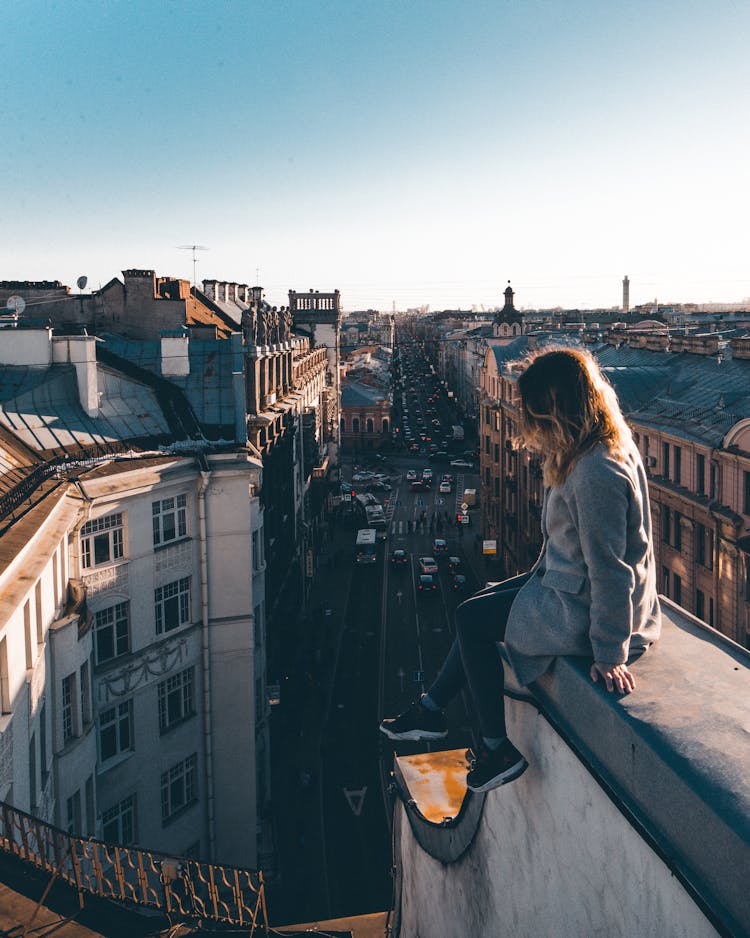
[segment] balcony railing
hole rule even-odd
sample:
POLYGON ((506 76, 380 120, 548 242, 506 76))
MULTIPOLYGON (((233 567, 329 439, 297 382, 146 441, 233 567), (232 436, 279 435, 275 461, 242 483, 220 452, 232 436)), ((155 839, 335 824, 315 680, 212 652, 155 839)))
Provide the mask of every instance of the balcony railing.
POLYGON ((249 935, 269 934, 262 872, 203 863, 189 858, 177 858, 145 850, 74 836, 0 801, 0 849, 60 878, 77 890, 81 904, 86 894, 131 903, 170 914, 225 923, 249 929, 249 935))

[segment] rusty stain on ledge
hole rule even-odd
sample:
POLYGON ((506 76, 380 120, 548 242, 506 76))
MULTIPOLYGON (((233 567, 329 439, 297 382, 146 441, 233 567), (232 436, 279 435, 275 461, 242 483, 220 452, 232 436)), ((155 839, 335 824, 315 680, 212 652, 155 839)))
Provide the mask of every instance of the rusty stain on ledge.
POLYGON ((465 756, 466 748, 454 750, 419 754, 408 756, 397 756, 397 762, 404 781, 421 814, 429 821, 436 823, 455 818, 458 814, 466 794, 466 779, 467 765, 465 756))

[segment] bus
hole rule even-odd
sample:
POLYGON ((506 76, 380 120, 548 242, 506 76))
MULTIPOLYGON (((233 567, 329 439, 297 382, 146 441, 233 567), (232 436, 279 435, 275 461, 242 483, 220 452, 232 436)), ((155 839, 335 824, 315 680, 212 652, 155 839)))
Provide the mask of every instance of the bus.
POLYGON ((355 558, 357 563, 376 563, 376 531, 372 528, 366 529, 360 529, 357 533, 355 558))

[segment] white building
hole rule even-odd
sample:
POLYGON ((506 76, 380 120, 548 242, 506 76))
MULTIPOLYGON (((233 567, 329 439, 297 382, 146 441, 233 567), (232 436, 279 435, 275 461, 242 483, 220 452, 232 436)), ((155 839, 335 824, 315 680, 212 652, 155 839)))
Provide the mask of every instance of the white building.
POLYGON ((0 367, 0 707, 0 799, 76 833, 244 867, 257 865, 256 817, 268 795, 267 697, 264 678, 263 512, 260 505, 261 463, 244 448, 201 449, 176 453, 132 453, 81 462, 81 442, 114 445, 115 418, 103 419, 112 400, 99 392, 118 386, 131 407, 121 418, 130 422, 131 436, 143 437, 144 422, 158 427, 166 422, 149 390, 88 360, 82 369, 59 359, 58 340, 46 333, 14 342, 3 332, 3 356, 23 368, 0 367), (29 371, 36 401, 59 400, 60 410, 29 415, 21 370, 29 371), (43 441, 54 432, 56 464, 43 441), (50 360, 39 359, 46 337, 50 360), (23 348, 34 359, 23 365, 23 348), (81 388, 81 370, 89 383, 81 388))

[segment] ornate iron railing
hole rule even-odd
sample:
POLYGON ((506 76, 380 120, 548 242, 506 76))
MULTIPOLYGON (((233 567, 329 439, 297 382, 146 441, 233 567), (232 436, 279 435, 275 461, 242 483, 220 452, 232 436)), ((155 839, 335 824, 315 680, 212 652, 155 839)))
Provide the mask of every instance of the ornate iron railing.
POLYGON ((0 849, 68 883, 76 889, 81 900, 87 894, 148 907, 164 913, 240 926, 251 929, 249 935, 269 935, 263 872, 204 863, 189 858, 173 857, 151 851, 74 836, 0 801, 0 849))

